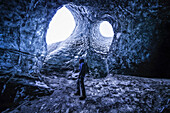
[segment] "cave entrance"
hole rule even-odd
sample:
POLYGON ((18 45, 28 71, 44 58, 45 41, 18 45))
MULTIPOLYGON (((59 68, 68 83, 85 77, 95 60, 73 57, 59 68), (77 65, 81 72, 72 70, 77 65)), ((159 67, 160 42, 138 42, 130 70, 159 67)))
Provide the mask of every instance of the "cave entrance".
POLYGON ((113 29, 111 24, 107 21, 104 21, 100 23, 100 25, 99 29, 102 36, 107 37, 113 37, 114 35, 113 29))
POLYGON ((60 8, 53 17, 49 25, 49 27, 47 31, 46 38, 47 45, 51 45, 50 44, 58 42, 63 41, 69 37, 72 33, 75 28, 75 24, 76 26, 74 18, 71 12, 64 6, 60 8))

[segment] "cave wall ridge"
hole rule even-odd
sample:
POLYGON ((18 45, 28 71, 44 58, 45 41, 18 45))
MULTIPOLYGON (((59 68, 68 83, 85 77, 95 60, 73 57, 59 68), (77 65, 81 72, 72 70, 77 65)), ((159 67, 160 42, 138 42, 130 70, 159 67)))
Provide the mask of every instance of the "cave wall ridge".
MULTIPOLYGON (((88 61, 92 76, 105 77, 108 73, 119 74, 129 74, 138 76, 157 77, 169 77, 170 71, 169 53, 170 49, 169 40, 169 7, 167 1, 152 0, 148 1, 130 0, 63 0, 52 1, 42 0, 24 0, 20 1, 16 0, 1 0, 0 9, 0 51, 0 90, 3 95, 2 97, 10 90, 14 92, 10 102, 16 97, 16 92, 23 92, 22 87, 24 84, 25 89, 24 91, 28 93, 29 88, 26 86, 31 86, 33 90, 38 92, 37 89, 36 81, 41 81, 41 71, 53 72, 55 70, 61 68, 60 72, 71 70, 77 71, 78 65, 78 58, 83 57, 88 61), (64 5, 67 5, 67 7, 72 13, 74 17, 76 17, 77 26, 74 33, 67 39, 59 44, 58 49, 48 54, 46 39, 46 34, 50 21, 58 9, 64 5), (106 44, 98 29, 99 23, 103 21, 107 21, 112 25, 114 33, 114 37, 110 38, 106 44), (14 90, 17 86, 18 90, 14 90)), ((49 93, 42 88, 40 92, 49 93)), ((48 86, 43 88, 48 90, 48 86)))

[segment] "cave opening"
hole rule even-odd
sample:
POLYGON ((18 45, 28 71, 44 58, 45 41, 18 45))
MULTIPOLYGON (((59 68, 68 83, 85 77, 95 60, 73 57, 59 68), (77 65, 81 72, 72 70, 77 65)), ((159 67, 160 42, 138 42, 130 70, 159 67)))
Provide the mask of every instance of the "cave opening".
POLYGON ((100 25, 99 29, 102 36, 107 37, 113 37, 114 36, 114 32, 111 24, 107 21, 102 21, 100 24, 100 25))
POLYGON ((74 18, 74 17, 70 11, 70 10, 65 7, 65 5, 63 6, 57 10, 56 14, 53 17, 49 25, 49 27, 47 31, 46 38, 47 45, 58 42, 63 41, 69 37, 73 32, 75 28, 76 24, 74 18))

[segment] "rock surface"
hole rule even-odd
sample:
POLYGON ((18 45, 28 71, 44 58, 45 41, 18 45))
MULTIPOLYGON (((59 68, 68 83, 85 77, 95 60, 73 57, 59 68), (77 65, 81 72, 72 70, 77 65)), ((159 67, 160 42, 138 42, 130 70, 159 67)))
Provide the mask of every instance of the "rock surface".
POLYGON ((94 2, 90 1, 86 3, 76 1, 75 4, 67 4, 67 7, 71 12, 76 19, 77 26, 72 35, 68 39, 72 41, 65 40, 63 43, 69 44, 67 45, 64 44, 55 49, 57 51, 53 51, 53 55, 50 56, 51 52, 46 58, 45 65, 45 68, 43 68, 46 72, 57 71, 63 72, 64 69, 68 70, 68 64, 72 67, 76 65, 74 61, 78 62, 77 58, 82 57, 86 58, 90 68, 91 75, 98 77, 105 77, 109 72, 114 73, 131 74, 141 76, 158 77, 159 73, 167 78, 169 74, 168 70, 169 64, 168 56, 169 58, 168 50, 169 52, 170 48, 167 43, 169 40, 166 27, 164 26, 169 22, 167 17, 169 16, 167 12, 168 12, 166 5, 166 3, 156 1, 146 1, 140 2, 136 1, 115 1, 101 2, 103 1, 94 2), (101 21, 106 21, 110 22, 113 28, 114 32, 114 37, 111 37, 108 39, 100 34, 99 27, 101 21), (71 54, 73 57, 68 56, 71 54), (163 67, 158 66, 162 65, 163 67), (49 67, 48 70, 46 67, 49 67))
POLYGON ((133 112, 154 112, 163 113, 161 112, 167 113, 170 107, 170 100, 169 96, 170 92, 170 81, 165 79, 155 79, 145 78, 130 76, 120 75, 116 75, 113 77, 109 76, 105 78, 101 79, 94 79, 91 77, 86 77, 85 81, 85 85, 87 97, 85 100, 81 101, 79 100, 78 96, 74 96, 74 92, 76 91, 76 82, 75 77, 76 73, 71 75, 72 76, 67 78, 63 77, 59 77, 53 76, 44 77, 47 85, 55 90, 53 94, 49 96, 45 96, 37 98, 31 101, 26 101, 21 104, 17 107, 11 111, 9 109, 2 113, 10 112, 11 113, 15 113, 19 112, 22 113, 39 112, 43 112, 56 113, 61 112, 72 113, 87 113, 85 112, 94 113, 98 112, 101 113, 106 112, 104 113, 133 112))
POLYGON ((52 93, 53 92, 52 88, 51 88, 44 83, 44 81, 37 76, 33 76, 25 74, 23 75, 12 75, 8 74, 10 75, 6 75, 6 78, 0 77, 1 80, 0 87, 1 85, 0 90, 0 112, 6 109, 11 107, 12 106, 16 106, 23 102, 23 101, 33 99, 39 96, 48 95, 52 93), (5 84, 2 84, 3 83, 5 84))
POLYGON ((86 59, 90 69, 90 75, 94 77, 105 77, 110 73, 127 74, 140 76, 157 77, 164 77, 169 78, 170 72, 170 62, 169 57, 170 45, 169 30, 168 32, 169 24, 169 5, 167 1, 162 1, 156 0, 139 2, 139 0, 69 0, 54 0, 50 1, 46 0, 1 0, 0 3, 0 77, 0 105, 10 105, 9 103, 15 104, 23 101, 27 96, 32 98, 32 95, 46 94, 45 95, 50 94, 49 90, 44 82, 43 82, 41 73, 44 73, 49 76, 53 75, 65 77, 70 72, 77 72, 78 68, 78 58, 83 57, 86 59), (58 46, 55 45, 55 49, 48 51, 46 41, 46 34, 50 21, 58 9, 58 8, 64 5, 70 10, 74 17, 76 22, 76 28, 70 37, 62 42, 58 43, 58 46), (107 21, 112 25, 114 32, 114 37, 110 37, 107 41, 106 37, 102 37, 98 29, 99 25, 103 21, 107 21))
MULTIPOLYGON (((80 49, 72 52, 74 53, 73 59, 76 60, 76 54, 80 57, 84 56, 87 60, 93 76, 106 76, 109 72, 116 73, 122 73, 133 74, 143 76, 157 76, 157 72, 163 76, 168 77, 169 73, 169 56, 168 52, 170 48, 168 42, 169 42, 168 33, 169 19, 168 6, 166 2, 158 2, 158 0, 140 2, 137 0, 116 0, 114 1, 110 0, 104 1, 100 0, 96 1, 80 1, 76 0, 52 1, 45 1, 41 0, 37 1, 33 0, 29 1, 24 0, 22 1, 12 0, 8 1, 2 0, 0 13, 1 17, 0 42, 1 53, 0 62, 0 73, 7 74, 10 70, 10 73, 15 73, 14 70, 25 73, 38 73, 43 65, 44 60, 47 54, 46 35, 49 23, 59 7, 65 4, 74 16, 76 23, 76 27, 70 39, 78 38, 74 43, 68 43, 71 44, 78 44, 75 49, 79 48, 82 43, 85 44, 85 50, 80 49), (103 21, 107 21, 112 25, 115 35, 108 40, 104 37, 102 37, 98 29, 99 25, 103 21), (84 41, 79 43, 79 39, 84 41), (159 65, 162 65, 161 69, 159 65)), ((68 61, 73 56, 66 56, 70 54, 65 50, 65 52, 58 57, 54 58, 55 59, 61 58, 62 55, 65 59, 61 60, 58 66, 63 62, 68 61)), ((69 65, 75 65, 71 60, 69 65)), ((72 51, 71 47, 68 51, 72 51)), ((48 71, 48 69, 44 69, 44 71, 48 71)))

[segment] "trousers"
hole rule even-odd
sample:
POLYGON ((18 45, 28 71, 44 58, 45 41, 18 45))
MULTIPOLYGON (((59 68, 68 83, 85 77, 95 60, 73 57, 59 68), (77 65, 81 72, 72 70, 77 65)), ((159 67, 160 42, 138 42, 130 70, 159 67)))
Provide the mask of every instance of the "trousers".
POLYGON ((81 92, 82 96, 86 96, 86 93, 84 83, 84 76, 80 76, 79 78, 78 76, 77 85, 77 91, 79 94, 81 90, 81 92))

